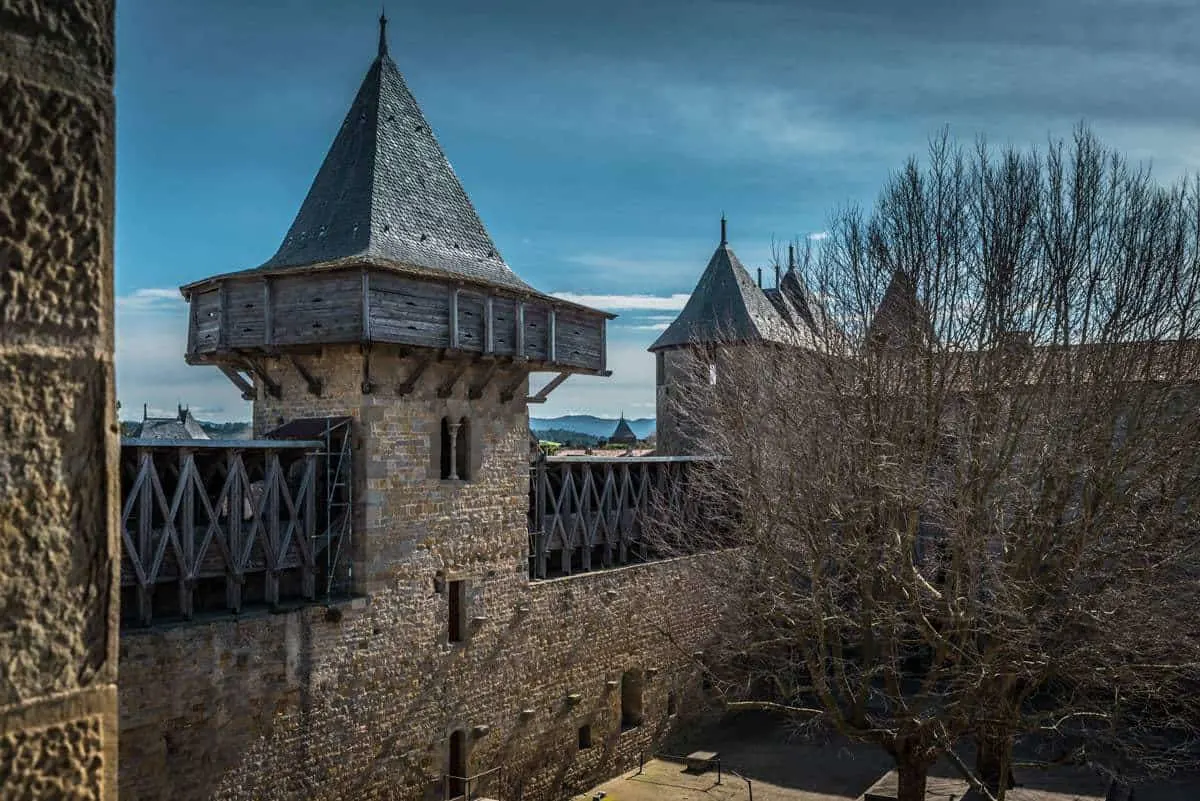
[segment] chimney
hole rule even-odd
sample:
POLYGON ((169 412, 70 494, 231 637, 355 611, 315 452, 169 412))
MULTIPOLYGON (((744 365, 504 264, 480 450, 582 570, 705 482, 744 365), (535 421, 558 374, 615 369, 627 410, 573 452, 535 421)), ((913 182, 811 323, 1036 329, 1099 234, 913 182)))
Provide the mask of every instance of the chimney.
POLYGON ((796 265, 795 260, 795 248, 794 244, 789 244, 788 259, 788 263, 789 269, 794 269, 796 265))
POLYGON ((762 290, 762 267, 757 268, 757 280, 758 288, 762 290))

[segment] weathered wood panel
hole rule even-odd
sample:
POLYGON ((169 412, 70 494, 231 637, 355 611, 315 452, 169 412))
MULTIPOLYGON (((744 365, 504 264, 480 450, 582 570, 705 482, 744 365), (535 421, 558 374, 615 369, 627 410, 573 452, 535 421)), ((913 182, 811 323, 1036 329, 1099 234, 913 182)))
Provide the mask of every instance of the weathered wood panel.
POLYGON ((220 319, 220 300, 218 291, 214 289, 204 292, 194 293, 191 298, 191 321, 192 331, 189 336, 192 352, 203 352, 217 350, 219 343, 220 319))
POLYGON ((549 329, 548 310, 546 306, 532 302, 525 302, 525 328, 524 357, 535 360, 546 360, 549 356, 548 339, 549 329))
POLYGON ((483 351, 485 343, 485 295, 464 291, 458 293, 458 338, 459 348, 466 351, 483 351))
POLYGON ((579 311, 570 309, 559 309, 556 316, 556 354, 558 362, 571 365, 601 369, 603 365, 603 350, 604 346, 602 333, 606 320, 598 315, 589 315, 579 311))
POLYGON ((273 338, 277 345, 359 341, 362 335, 361 275, 357 272, 278 277, 273 284, 273 338))
POLYGON ((265 345, 265 310, 262 280, 226 281, 226 343, 232 347, 242 347, 265 345))
POLYGON ((496 297, 493 301, 493 329, 494 351, 497 355, 506 356, 515 355, 516 345, 516 301, 510 298, 496 297))
POLYGON ((699 521, 701 513, 687 493, 687 477, 693 462, 656 459, 617 458, 562 462, 539 460, 531 469, 530 544, 530 576, 540 578, 611 567, 656 557, 647 532, 661 516, 672 518, 676 525, 699 521))
POLYGON ((443 284, 424 282, 386 274, 374 273, 371 278, 369 297, 372 337, 374 341, 434 347, 448 347, 450 339, 450 297, 447 287, 443 284))
POLYGON ((230 610, 238 611, 240 593, 228 590, 243 585, 248 575, 263 574, 268 589, 289 571, 295 573, 302 598, 315 597, 317 537, 315 495, 319 478, 317 455, 311 450, 237 447, 227 448, 123 447, 121 454, 122 491, 121 536, 122 542, 121 583, 135 592, 138 599, 136 619, 145 625, 157 617, 191 617, 197 583, 204 579, 222 578, 227 587, 223 595, 230 610), (173 591, 165 591, 162 585, 173 585, 173 591))

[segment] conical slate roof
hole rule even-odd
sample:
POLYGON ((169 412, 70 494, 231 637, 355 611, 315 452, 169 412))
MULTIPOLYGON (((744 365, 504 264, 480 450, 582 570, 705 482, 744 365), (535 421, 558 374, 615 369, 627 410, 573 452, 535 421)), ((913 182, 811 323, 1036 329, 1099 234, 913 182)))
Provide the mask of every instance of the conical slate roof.
POLYGON ((292 225, 275 255, 258 269, 273 270, 355 260, 488 283, 522 291, 533 291, 505 264, 387 50, 382 18, 379 52, 368 71, 292 225))
POLYGON ((918 298, 912 279, 901 271, 897 271, 891 279, 867 329, 867 339, 870 343, 892 347, 903 347, 918 346, 932 340, 934 336, 931 322, 924 307, 918 298))
POLYGON ((639 440, 629 425, 622 414, 615 429, 613 434, 609 437, 609 442, 624 444, 634 444, 639 440))
POLYGON ((772 342, 796 344, 796 334, 757 285, 729 246, 724 235, 683 310, 651 347, 650 351, 698 343, 735 342, 772 342))

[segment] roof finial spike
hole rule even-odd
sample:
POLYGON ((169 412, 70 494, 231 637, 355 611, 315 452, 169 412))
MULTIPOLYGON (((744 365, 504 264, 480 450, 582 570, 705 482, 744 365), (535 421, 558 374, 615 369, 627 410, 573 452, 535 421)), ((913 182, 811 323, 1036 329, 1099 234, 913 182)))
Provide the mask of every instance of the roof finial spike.
POLYGON ((379 24, 380 28, 379 32, 378 55, 381 58, 388 55, 388 50, 386 32, 387 20, 385 11, 381 6, 381 14, 379 20, 379 24))
POLYGON ((788 258, 788 262, 789 270, 793 270, 796 266, 795 257, 795 247, 793 243, 789 243, 788 258))
POLYGON ((727 245, 727 219, 723 211, 721 219, 721 232, 720 245, 727 245))

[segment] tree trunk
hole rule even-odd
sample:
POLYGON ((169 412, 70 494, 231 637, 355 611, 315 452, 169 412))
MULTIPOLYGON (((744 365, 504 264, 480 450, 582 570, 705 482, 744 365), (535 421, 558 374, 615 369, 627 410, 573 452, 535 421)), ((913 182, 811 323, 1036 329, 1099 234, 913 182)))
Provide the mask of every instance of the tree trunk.
POLYGON ((926 801, 926 788, 929 765, 923 761, 911 759, 902 761, 898 759, 897 764, 898 783, 897 794, 897 801, 926 801))
POLYGON ((982 735, 976 738, 977 755, 976 762, 976 771, 979 779, 997 798, 1002 797, 1000 790, 1014 787, 1015 783, 1011 768, 1011 757, 1012 743, 1011 738, 1004 736, 990 736, 982 735))

